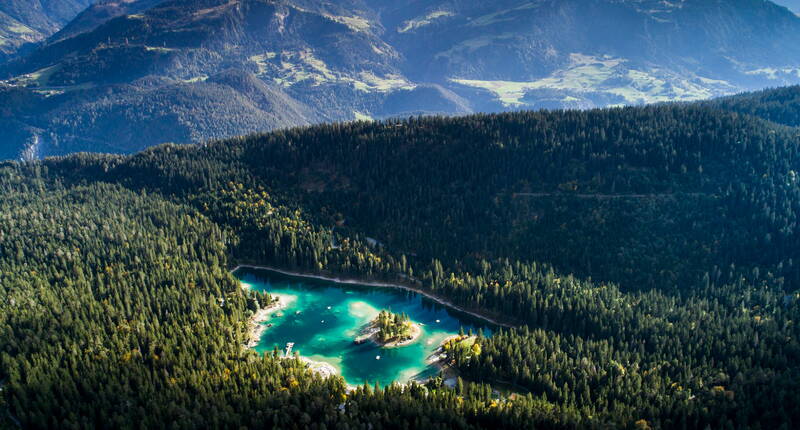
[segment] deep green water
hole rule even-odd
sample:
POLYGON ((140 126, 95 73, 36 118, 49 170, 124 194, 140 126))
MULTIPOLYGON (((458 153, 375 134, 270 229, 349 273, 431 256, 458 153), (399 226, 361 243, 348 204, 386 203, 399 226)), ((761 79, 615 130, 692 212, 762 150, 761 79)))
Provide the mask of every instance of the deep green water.
POLYGON ((436 303, 418 294, 398 289, 338 283, 310 278, 289 276, 272 271, 241 268, 234 273, 241 281, 252 289, 288 296, 290 307, 273 315, 265 324, 274 324, 261 336, 261 343, 254 348, 260 352, 270 352, 276 347, 283 350, 287 342, 294 342, 296 351, 308 358, 333 365, 349 384, 358 385, 365 383, 387 385, 393 381, 406 382, 412 379, 425 379, 438 373, 436 368, 426 364, 426 360, 445 338, 458 333, 462 326, 465 331, 482 329, 485 336, 491 335, 491 327, 488 323, 436 303), (363 326, 373 319, 382 308, 398 313, 406 313, 413 321, 421 324, 422 334, 414 344, 397 348, 382 348, 370 342, 359 345, 354 344, 353 340, 363 326))

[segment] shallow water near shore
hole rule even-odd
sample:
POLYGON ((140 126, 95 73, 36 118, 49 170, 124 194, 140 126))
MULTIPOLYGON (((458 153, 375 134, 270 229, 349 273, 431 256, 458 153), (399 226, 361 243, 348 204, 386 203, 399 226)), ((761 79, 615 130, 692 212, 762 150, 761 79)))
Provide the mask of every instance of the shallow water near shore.
POLYGON ((262 335, 255 350, 261 353, 273 351, 276 347, 283 352, 288 342, 293 342, 295 351, 311 360, 332 364, 350 385, 359 385, 364 383, 386 385, 394 381, 403 383, 412 380, 423 380, 438 374, 438 367, 428 364, 427 360, 445 338, 459 333, 460 328, 477 333, 480 328, 487 337, 492 331, 492 326, 486 322, 435 302, 419 294, 394 288, 346 284, 311 278, 287 275, 264 269, 240 268, 233 273, 246 287, 279 295, 290 303, 287 308, 275 313, 263 324, 272 324, 262 335), (383 348, 371 342, 356 345, 353 341, 363 327, 371 321, 383 308, 396 313, 404 313, 421 326, 422 335, 410 345, 394 348, 383 348))

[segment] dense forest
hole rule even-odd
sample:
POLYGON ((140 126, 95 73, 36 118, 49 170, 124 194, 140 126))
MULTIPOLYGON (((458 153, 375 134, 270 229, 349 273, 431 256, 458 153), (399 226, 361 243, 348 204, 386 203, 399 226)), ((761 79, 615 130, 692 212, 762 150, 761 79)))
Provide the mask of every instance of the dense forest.
POLYGON ((387 343, 394 340, 401 341, 406 340, 411 338, 413 334, 413 327, 409 317, 405 314, 395 314, 383 309, 378 316, 369 325, 377 330, 376 336, 378 341, 382 343, 387 343))
POLYGON ((162 145, 132 156, 81 154, 37 162, 0 164, 0 404, 8 426, 39 428, 123 427, 437 428, 795 428, 800 422, 799 266, 800 142, 796 129, 716 106, 701 104, 581 111, 537 112, 336 124, 286 130, 194 146, 162 145), (452 354, 463 380, 451 390, 437 378, 423 385, 360 388, 350 393, 341 379, 321 380, 294 360, 279 360, 244 350, 247 318, 263 298, 241 289, 227 270, 239 263, 259 263, 312 273, 336 274, 408 284, 516 327, 476 339, 481 351, 452 354), (493 398, 491 384, 511 386, 517 395, 493 398))
POLYGON ((704 104, 720 109, 756 116, 779 124, 796 127, 800 125, 800 86, 789 86, 716 99, 704 104))

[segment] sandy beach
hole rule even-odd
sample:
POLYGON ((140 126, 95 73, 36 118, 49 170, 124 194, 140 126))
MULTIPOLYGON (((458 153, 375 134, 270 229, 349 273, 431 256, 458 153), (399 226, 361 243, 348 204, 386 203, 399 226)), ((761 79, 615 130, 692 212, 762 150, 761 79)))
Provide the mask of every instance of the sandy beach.
POLYGON ((311 371, 319 375, 324 378, 330 377, 338 375, 339 371, 331 364, 319 361, 315 361, 303 356, 300 356, 299 359, 306 364, 311 371))
POLYGON ((418 323, 413 323, 412 321, 411 325, 412 331, 410 337, 401 341, 395 341, 389 342, 382 344, 378 343, 383 347, 388 348, 396 348, 406 346, 418 341, 422 333, 422 330, 418 323))
POLYGON ((269 327, 264 323, 270 319, 272 315, 288 308, 296 301, 296 296, 277 294, 270 294, 273 300, 271 304, 264 308, 260 309, 249 319, 248 324, 249 329, 248 334, 248 340, 246 344, 247 348, 253 348, 259 344, 262 335, 269 327))
MULTIPOLYGON (((444 345, 445 345, 452 340, 462 338, 462 335, 453 335, 447 337, 441 341, 438 348, 431 354, 427 357, 426 362, 430 365, 436 365, 443 369, 447 367, 445 362, 446 358, 446 352, 444 349, 444 345)), ((464 339, 475 339, 477 336, 468 336, 464 339)))

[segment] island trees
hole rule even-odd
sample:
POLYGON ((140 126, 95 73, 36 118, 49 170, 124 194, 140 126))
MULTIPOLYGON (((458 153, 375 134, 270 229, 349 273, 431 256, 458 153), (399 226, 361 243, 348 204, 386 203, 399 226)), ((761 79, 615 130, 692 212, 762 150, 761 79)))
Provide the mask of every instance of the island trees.
POLYGON ((386 310, 382 310, 379 314, 373 321, 373 325, 377 330, 376 336, 379 342, 386 343, 396 341, 400 342, 410 340, 413 336, 415 330, 413 324, 405 313, 400 314, 396 314, 386 310))

